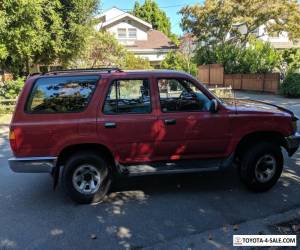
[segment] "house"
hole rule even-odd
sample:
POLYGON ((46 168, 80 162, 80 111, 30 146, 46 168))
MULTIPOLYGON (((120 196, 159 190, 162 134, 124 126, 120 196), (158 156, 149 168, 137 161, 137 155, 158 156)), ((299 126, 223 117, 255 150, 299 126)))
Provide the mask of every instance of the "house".
MULTIPOLYGON (((251 33, 253 34, 259 39, 263 41, 268 42, 276 49, 300 48, 300 42, 294 42, 289 39, 288 34, 287 32, 276 32, 269 34, 267 33, 266 29, 266 25, 261 25, 251 33)), ((242 34, 246 34, 247 32, 247 28, 245 24, 237 24, 232 28, 236 28, 242 34)), ((228 35, 227 39, 230 39, 234 37, 233 35, 229 34, 228 35)))
POLYGON ((100 15, 96 16, 97 24, 95 27, 96 31, 105 30, 113 34, 119 42, 125 46, 128 50, 132 52, 137 56, 145 58, 149 60, 151 65, 155 67, 160 65, 160 63, 165 57, 168 52, 176 48, 176 47, 167 36, 163 33, 157 30, 153 29, 151 24, 145 21, 119 9, 115 7, 106 11, 100 15))

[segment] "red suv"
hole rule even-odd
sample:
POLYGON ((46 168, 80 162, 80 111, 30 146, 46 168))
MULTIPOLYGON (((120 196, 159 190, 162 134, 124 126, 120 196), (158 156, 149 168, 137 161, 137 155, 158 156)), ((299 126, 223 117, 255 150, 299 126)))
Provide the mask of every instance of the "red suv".
POLYGON ((118 176, 128 176, 221 170, 237 164, 240 177, 243 183, 254 191, 266 191, 275 184, 280 176, 283 168, 283 159, 281 147, 285 148, 290 156, 299 148, 300 138, 296 125, 298 118, 290 111, 277 106, 255 101, 229 100, 220 100, 194 78, 182 72, 157 70, 153 71, 124 71, 112 68, 59 71, 35 75, 29 77, 19 98, 10 128, 10 144, 15 157, 8 160, 12 171, 31 173, 49 172, 53 174, 55 186, 61 174, 65 188, 73 200, 82 203, 93 203, 103 201, 113 179, 118 176))

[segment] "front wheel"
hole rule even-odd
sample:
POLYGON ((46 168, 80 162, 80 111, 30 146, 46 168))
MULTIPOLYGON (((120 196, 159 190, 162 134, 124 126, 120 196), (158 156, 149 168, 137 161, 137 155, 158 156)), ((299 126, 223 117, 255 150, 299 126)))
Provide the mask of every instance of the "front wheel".
POLYGON ((108 164, 104 157, 95 153, 83 152, 79 152, 70 158, 66 163, 64 170, 63 176, 63 180, 66 190, 69 195, 75 202, 85 204, 93 203, 97 203, 102 202, 104 198, 109 189, 111 182, 111 176, 108 164))
POLYGON ((244 153, 241 158, 240 172, 240 176, 243 183, 251 190, 261 192, 266 191, 273 187, 276 183, 280 177, 283 169, 283 158, 280 146, 266 142, 261 142, 256 144, 249 147, 244 153))

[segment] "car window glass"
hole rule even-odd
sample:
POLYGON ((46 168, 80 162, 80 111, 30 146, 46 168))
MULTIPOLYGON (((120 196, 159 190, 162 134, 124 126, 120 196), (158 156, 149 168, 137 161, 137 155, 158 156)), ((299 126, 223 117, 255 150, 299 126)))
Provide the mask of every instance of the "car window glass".
POLYGON ((27 103, 26 111, 33 113, 58 113, 79 112, 85 109, 95 88, 96 84, 99 79, 99 76, 74 76, 70 77, 57 77, 41 78, 36 81, 33 88, 29 99, 27 103))
POLYGON ((181 79, 159 79, 158 84, 160 99, 161 110, 164 112, 190 111, 208 111, 209 109, 210 102, 209 98, 205 95, 193 84, 187 80, 181 79))
POLYGON ((145 79, 137 79, 129 80, 117 80, 112 83, 109 89, 104 105, 103 112, 107 114, 130 113, 151 113, 151 105, 150 94, 149 81, 145 79))

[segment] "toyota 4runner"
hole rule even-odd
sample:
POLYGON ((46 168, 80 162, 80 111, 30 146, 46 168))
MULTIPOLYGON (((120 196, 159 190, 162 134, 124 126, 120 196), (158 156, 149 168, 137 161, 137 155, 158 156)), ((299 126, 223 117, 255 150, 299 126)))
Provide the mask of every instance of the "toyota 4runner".
POLYGON ((33 173, 47 172, 53 175, 55 187, 61 174, 65 189, 74 201, 81 203, 94 203, 102 201, 108 191, 113 179, 119 176, 130 176, 223 170, 237 163, 239 175, 243 183, 249 188, 256 191, 265 191, 271 188, 280 177, 283 167, 283 157, 281 148, 285 149, 290 156, 299 148, 300 136, 297 132, 297 117, 290 111, 274 105, 255 101, 235 100, 220 100, 194 78, 182 72, 157 70, 151 71, 125 71, 115 68, 100 68, 49 72, 28 77, 19 99, 11 122, 9 138, 14 157, 8 160, 10 167, 14 172, 33 173))

